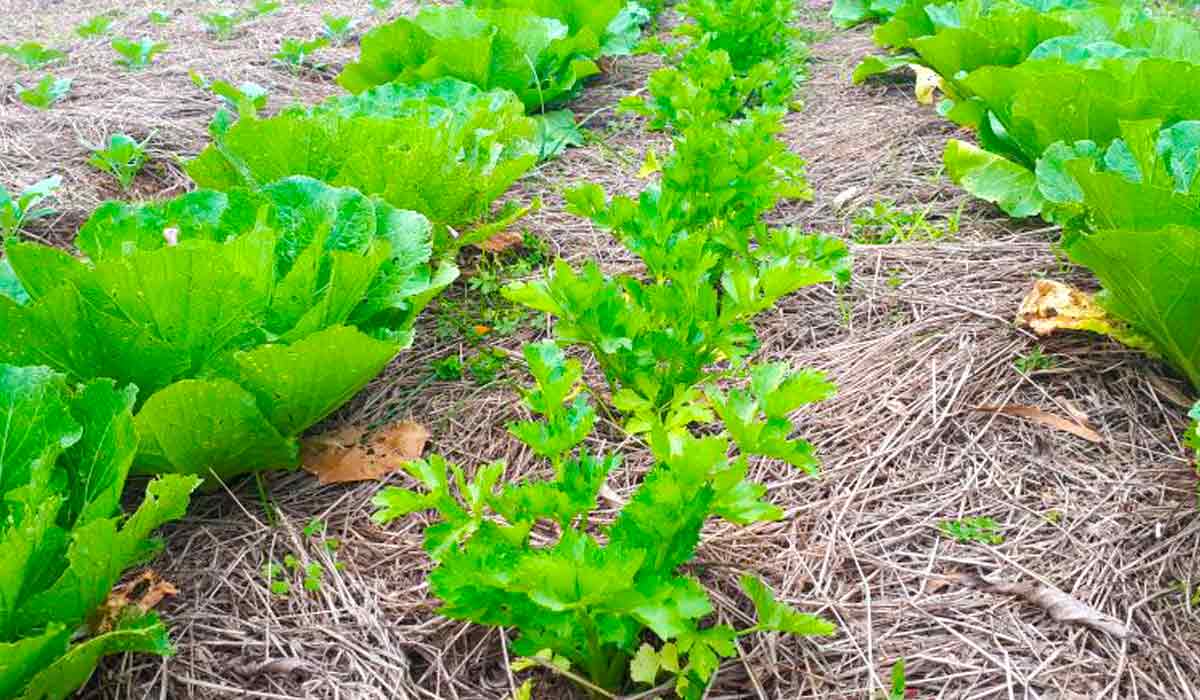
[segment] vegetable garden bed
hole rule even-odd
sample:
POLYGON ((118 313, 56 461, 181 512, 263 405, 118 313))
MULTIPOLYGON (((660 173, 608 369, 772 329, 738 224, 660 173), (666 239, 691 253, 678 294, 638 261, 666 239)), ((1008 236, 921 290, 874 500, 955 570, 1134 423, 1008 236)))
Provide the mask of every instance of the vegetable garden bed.
MULTIPOLYGON (((900 660, 910 697, 1177 698, 1196 693, 1200 671, 1196 483, 1183 443, 1189 388, 1165 366, 1114 343, 1078 335, 1038 338, 1013 324, 1021 298, 1035 279, 1049 277, 1094 290, 1092 276, 1055 255, 1056 232, 1036 221, 1017 222, 961 191, 944 177, 941 154, 948 139, 971 137, 913 100, 910 80, 849 84, 854 66, 872 50, 868 31, 834 29, 823 16, 828 8, 808 8, 800 20, 813 34, 811 76, 797 94, 805 108, 787 115, 780 138, 805 159, 813 202, 783 202, 766 217, 774 225, 830 234, 849 242, 855 265, 848 285, 803 288, 757 316, 758 360, 826 371, 838 393, 795 414, 796 431, 818 448, 822 471, 814 478, 778 460, 754 460, 749 472, 784 518, 743 527, 712 519, 694 560, 682 568, 710 592, 716 621, 740 629, 754 625, 755 609, 738 584, 744 572, 761 576, 782 602, 835 623, 836 635, 806 639, 770 632, 740 637, 738 654, 721 665, 707 698, 887 698, 900 660), (983 589, 972 577, 1050 585, 1135 630, 1130 640, 1052 619, 1046 608, 1015 595, 983 589), (1047 423, 1047 415, 1072 423, 1075 433, 1047 423)), ((534 677, 533 698, 584 697, 577 684, 548 670, 514 671, 516 633, 440 617, 426 578, 433 566, 421 544, 432 515, 414 513, 382 527, 372 521, 379 484, 323 485, 301 470, 195 492, 187 516, 163 529, 166 547, 149 566, 180 590, 158 607, 176 645, 176 656, 123 655, 106 659, 84 691, 84 697, 508 698, 534 677)), ((310 435, 414 420, 431 433, 430 450, 470 469, 504 459, 506 481, 550 478, 554 470, 508 433, 507 424, 531 418, 519 392, 530 383, 520 351, 552 331, 544 315, 520 311, 497 291, 504 283, 540 279, 554 258, 579 266, 594 260, 606 274, 639 274, 643 263, 604 229, 569 211, 563 192, 585 182, 601 183, 610 194, 637 195, 656 175, 636 176, 650 148, 665 162, 672 135, 645 130, 645 120, 612 112, 619 99, 642 90, 658 59, 621 56, 568 105, 597 138, 533 169, 503 199, 543 205, 519 220, 522 243, 496 256, 469 249, 457 258, 464 275, 417 320, 414 345, 310 435)), ((82 124, 93 142, 114 128, 158 136, 150 168, 122 198, 165 198, 182 194, 188 180, 166 153, 194 155, 205 145, 214 102, 190 85, 183 66, 224 78, 255 80, 307 105, 340 93, 328 73, 291 74, 265 64, 279 37, 312 34, 323 12, 366 15, 363 2, 296 4, 247 26, 234 44, 201 35, 189 4, 165 31, 174 51, 135 80, 140 109, 119 113, 98 85, 117 95, 126 77, 103 51, 71 53, 79 87, 72 109, 40 114, 9 100, 0 119, 0 183, 25 183, 45 173, 66 174, 58 216, 30 225, 28 234, 64 247, 99 200, 120 195, 112 181, 84 167, 72 131, 82 124)), ((641 485, 656 459, 611 410, 600 409, 586 448, 623 454, 593 512, 597 521, 612 521, 641 485)), ((10 40, 38 39, 95 13, 67 2, 34 25, 0 19, 10 40)), ((605 387, 603 368, 590 352, 573 352, 591 388, 605 387)), ((358 55, 354 46, 331 50, 324 59, 340 66, 358 55)), ((401 473, 388 483, 413 489, 417 482, 401 473)))

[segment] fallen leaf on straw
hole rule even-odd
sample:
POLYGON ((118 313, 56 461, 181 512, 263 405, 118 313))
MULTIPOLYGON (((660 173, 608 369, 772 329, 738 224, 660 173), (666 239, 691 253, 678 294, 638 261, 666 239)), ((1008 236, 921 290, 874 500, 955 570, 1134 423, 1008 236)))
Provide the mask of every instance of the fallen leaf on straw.
POLYGON ((1070 433, 1094 443, 1104 443, 1104 438, 1082 420, 1071 420, 1048 412, 1035 406, 1015 405, 999 405, 993 406, 986 405, 976 407, 976 411, 995 413, 1012 416, 1026 418, 1042 425, 1058 430, 1070 433))
POLYGON ((414 422, 405 421, 396 423, 371 434, 361 427, 350 426, 303 441, 302 461, 304 469, 317 476, 321 484, 339 483, 379 479, 400 469, 401 464, 420 457, 430 436, 426 428, 414 422))
POLYGON ((1132 631, 1117 619, 1085 604, 1072 596, 1055 587, 1040 584, 997 582, 991 582, 973 574, 958 574, 954 577, 963 585, 981 592, 1019 596, 1030 603, 1041 608, 1054 620, 1067 623, 1082 625, 1122 640, 1132 637, 1132 631))
POLYGON ((155 608, 165 597, 177 594, 178 590, 173 584, 163 579, 154 570, 146 570, 136 578, 116 587, 112 590, 99 610, 91 628, 96 635, 112 631, 131 608, 140 616, 155 608))
POLYGON ((519 245, 523 243, 524 239, 522 232, 509 229, 495 234, 485 240, 478 247, 487 252, 495 253, 499 253, 519 245))

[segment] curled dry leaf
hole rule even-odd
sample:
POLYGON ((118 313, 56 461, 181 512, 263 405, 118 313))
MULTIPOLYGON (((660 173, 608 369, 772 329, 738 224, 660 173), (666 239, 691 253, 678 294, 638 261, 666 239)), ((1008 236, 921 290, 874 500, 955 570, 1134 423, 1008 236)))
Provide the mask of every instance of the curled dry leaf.
POLYGON ((163 579, 157 572, 148 569, 135 578, 114 588, 98 611, 91 627, 94 634, 103 634, 113 630, 124 616, 131 613, 137 616, 143 615, 156 607, 165 597, 177 594, 178 590, 173 584, 163 579))
POLYGON ((1086 331, 1108 336, 1121 343, 1136 349, 1150 350, 1149 342, 1118 320, 1110 316, 1089 294, 1052 280, 1038 280, 1022 302, 1018 311, 1017 323, 1028 327, 1039 335, 1044 336, 1060 330, 1071 330, 1086 331))
POLYGON ((487 252, 494 253, 499 253, 522 244, 524 240, 523 234, 519 231, 509 229, 496 233, 479 244, 479 248, 487 252))
POLYGON ((1075 414, 1074 419, 1065 418, 1048 412, 1035 406, 1017 405, 985 405, 976 407, 977 411, 994 413, 1025 418, 1054 429, 1070 433, 1094 443, 1104 443, 1104 438, 1088 425, 1082 414, 1075 414))
POLYGON ((961 584, 981 592, 1019 596, 1030 603, 1041 608, 1054 620, 1067 623, 1082 625, 1121 640, 1129 639, 1132 635, 1132 630, 1117 619, 1085 604, 1072 596, 1055 587, 1039 584, 1008 582, 991 582, 973 574, 957 574, 956 578, 961 584))
POLYGON ((304 469, 317 476, 321 484, 339 483, 379 479, 400 469, 403 463, 420 457, 430 436, 426 428, 415 422, 404 421, 395 423, 372 433, 361 427, 349 426, 304 441, 302 455, 304 469))

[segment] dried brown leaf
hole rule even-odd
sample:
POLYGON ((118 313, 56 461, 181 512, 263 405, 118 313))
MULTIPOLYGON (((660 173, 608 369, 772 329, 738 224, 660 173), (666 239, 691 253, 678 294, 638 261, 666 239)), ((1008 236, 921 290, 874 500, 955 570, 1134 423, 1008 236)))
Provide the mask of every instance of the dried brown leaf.
POLYGON ((1056 415, 1034 406, 1008 404, 992 406, 988 405, 978 406, 975 410, 1012 416, 1026 418, 1042 425, 1072 434, 1094 443, 1103 443, 1105 439, 1083 420, 1073 420, 1056 415))
POLYGON ((148 569, 137 577, 116 587, 111 591, 94 618, 91 627, 94 634, 102 634, 113 630, 125 615, 132 612, 138 615, 143 615, 156 607, 165 597, 178 594, 178 590, 173 584, 165 580, 156 572, 148 569))
POLYGON ((523 243, 524 238, 522 232, 509 229, 497 233, 479 244, 479 248, 485 251, 493 253, 499 253, 519 245, 523 243))
POLYGON ((316 476, 322 484, 340 483, 379 479, 398 470, 406 462, 420 457, 430 437, 428 430, 418 423, 403 420, 370 434, 361 427, 349 426, 303 441, 302 460, 305 469, 316 476))
POLYGON ((991 582, 973 574, 958 574, 956 578, 964 585, 978 591, 997 594, 1015 595, 1022 598, 1028 602, 1041 608, 1054 620, 1071 624, 1079 624, 1124 641, 1132 636, 1132 631, 1117 619, 1085 604, 1072 596, 1055 587, 1041 584, 1006 582, 991 582))
POLYGON ((1152 349, 1149 341, 1130 329, 1127 325, 1111 316, 1095 302, 1091 295, 1053 280, 1038 280, 1022 302, 1018 311, 1017 323, 1028 327, 1040 336, 1048 335, 1060 330, 1087 331, 1107 336, 1130 347, 1145 350, 1152 349))

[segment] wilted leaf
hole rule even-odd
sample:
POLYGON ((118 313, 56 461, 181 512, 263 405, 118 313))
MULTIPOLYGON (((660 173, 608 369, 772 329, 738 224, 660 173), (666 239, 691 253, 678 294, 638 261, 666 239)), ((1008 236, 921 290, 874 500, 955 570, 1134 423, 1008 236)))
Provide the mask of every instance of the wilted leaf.
POLYGON ((522 244, 524 237, 522 232, 509 229, 495 234, 480 243, 478 247, 486 252, 497 253, 501 252, 522 244))
POLYGON ((924 105, 933 105, 935 92, 943 87, 940 75, 936 72, 919 64, 914 63, 909 66, 916 75, 915 94, 918 103, 924 105))
POLYGON ((1130 638, 1133 634, 1131 630, 1117 619, 1085 604, 1056 587, 1039 584, 1023 583, 991 582, 972 574, 959 574, 956 578, 962 584, 975 590, 989 593, 1013 595, 1018 596, 1043 609, 1052 619, 1062 622, 1083 625, 1122 640, 1130 638))
POLYGON ((158 573, 152 570, 146 570, 136 578, 113 589, 99 610, 92 626, 93 634, 105 634, 117 628, 120 622, 128 613, 133 612, 132 617, 139 617, 153 609, 166 597, 178 593, 177 588, 171 583, 161 578, 158 573))
POLYGON ((418 423, 402 421, 369 434, 363 427, 346 426, 335 431, 303 441, 302 459, 305 470, 316 475, 322 484, 339 483, 379 479, 400 469, 403 463, 420 457, 430 436, 428 430, 418 423))
POLYGON ((1039 335, 1047 335, 1060 330, 1076 330, 1092 332, 1108 336, 1130 347, 1149 350, 1148 341, 1111 316, 1088 294, 1061 283, 1050 280, 1038 280, 1019 308, 1017 322, 1026 326, 1039 335))
POLYGON ((1011 416, 1026 418, 1045 426, 1058 430, 1070 433, 1094 443, 1104 443, 1104 438, 1083 421, 1073 420, 1056 415, 1034 406, 1018 405, 1011 405, 979 406, 975 409, 984 412, 998 413, 1011 416))

